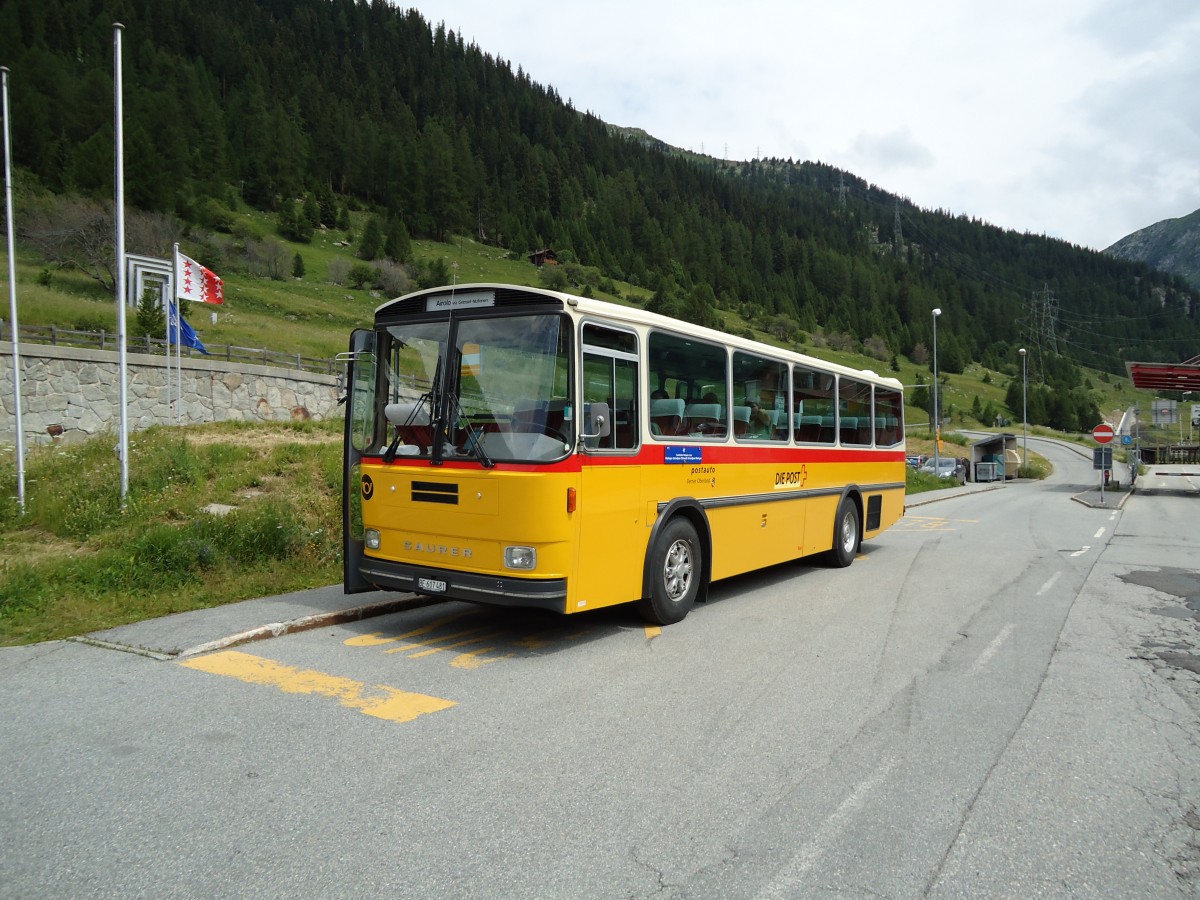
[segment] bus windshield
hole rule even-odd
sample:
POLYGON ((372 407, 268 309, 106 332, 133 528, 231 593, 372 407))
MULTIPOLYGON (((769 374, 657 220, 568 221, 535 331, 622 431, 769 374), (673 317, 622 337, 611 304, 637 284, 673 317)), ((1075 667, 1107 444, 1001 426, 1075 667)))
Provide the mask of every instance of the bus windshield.
POLYGON ((570 394, 569 333, 560 314, 530 315, 406 323, 387 327, 390 344, 385 370, 387 398, 382 410, 387 419, 385 456, 430 456, 436 460, 473 457, 488 467, 494 462, 546 462, 562 458, 573 450, 575 435, 570 394))

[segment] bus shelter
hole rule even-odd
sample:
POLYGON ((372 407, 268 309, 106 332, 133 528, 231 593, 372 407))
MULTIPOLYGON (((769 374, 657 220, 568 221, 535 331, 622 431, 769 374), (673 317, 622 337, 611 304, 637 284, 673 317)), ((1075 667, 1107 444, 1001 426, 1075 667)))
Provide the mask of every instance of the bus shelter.
POLYGON ((999 481, 1016 477, 1021 461, 1017 436, 1010 433, 998 433, 976 441, 971 445, 970 470, 971 480, 979 482, 999 481))

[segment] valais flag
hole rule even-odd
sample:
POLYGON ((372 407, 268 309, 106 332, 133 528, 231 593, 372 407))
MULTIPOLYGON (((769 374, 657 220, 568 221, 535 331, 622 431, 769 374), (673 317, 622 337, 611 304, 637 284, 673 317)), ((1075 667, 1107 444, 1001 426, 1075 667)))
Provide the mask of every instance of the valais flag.
POLYGON ((175 269, 177 299, 219 304, 223 304, 223 280, 213 272, 185 255, 176 252, 175 269))

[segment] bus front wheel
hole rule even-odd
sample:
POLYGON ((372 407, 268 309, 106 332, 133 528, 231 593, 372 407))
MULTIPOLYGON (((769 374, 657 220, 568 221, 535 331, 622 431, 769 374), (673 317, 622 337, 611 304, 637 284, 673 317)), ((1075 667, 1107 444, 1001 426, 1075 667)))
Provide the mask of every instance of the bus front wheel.
POLYGON ((661 625, 673 624, 682 620, 692 608, 698 595, 703 571, 700 540, 694 526, 684 518, 677 518, 668 523, 656 540, 649 563, 651 569, 650 596, 639 601, 639 611, 648 621, 661 625))
POLYGON ((858 551, 860 544, 859 515, 857 505, 850 497, 844 497, 839 505, 834 525, 834 543, 829 555, 830 562, 836 567, 848 567, 853 561, 858 551))

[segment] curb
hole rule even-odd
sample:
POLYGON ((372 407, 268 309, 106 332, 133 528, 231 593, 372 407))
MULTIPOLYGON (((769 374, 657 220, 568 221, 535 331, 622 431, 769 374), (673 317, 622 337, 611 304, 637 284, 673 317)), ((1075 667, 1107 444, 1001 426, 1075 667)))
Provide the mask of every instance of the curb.
POLYGON ((85 635, 72 637, 67 640, 100 648, 131 653, 162 661, 179 660, 236 646, 328 626, 380 616, 443 602, 438 598, 411 594, 403 598, 310 615, 281 622, 271 623, 239 632, 172 653, 166 653, 136 646, 89 637, 85 635))
POLYGON ((925 496, 930 493, 939 493, 939 491, 928 492, 912 495, 912 500, 906 497, 905 510, 947 500, 959 498, 963 496, 1001 489, 1006 485, 1002 483, 994 483, 986 486, 970 489, 948 489, 948 493, 942 493, 938 496, 925 496))
POLYGON ((1132 495, 1136 492, 1136 488, 1133 488, 1121 494, 1120 499, 1112 503, 1106 502, 1101 503, 1097 502, 1090 502, 1087 498, 1093 494, 1098 495, 1098 491, 1089 491, 1072 496, 1072 500, 1086 506, 1091 508, 1112 509, 1120 510, 1132 495))

